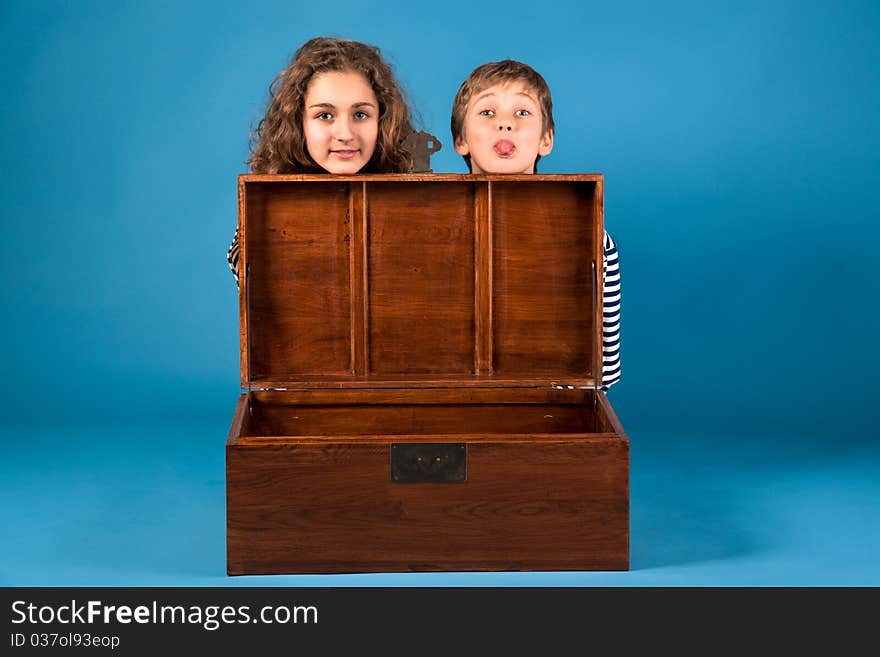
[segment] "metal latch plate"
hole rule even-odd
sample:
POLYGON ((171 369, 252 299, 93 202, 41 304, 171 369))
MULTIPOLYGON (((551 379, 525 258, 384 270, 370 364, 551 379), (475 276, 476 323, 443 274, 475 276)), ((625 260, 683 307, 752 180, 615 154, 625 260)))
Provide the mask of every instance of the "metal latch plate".
POLYGON ((391 481, 398 483, 456 483, 465 482, 467 477, 467 443, 392 443, 390 447, 390 461, 391 481))

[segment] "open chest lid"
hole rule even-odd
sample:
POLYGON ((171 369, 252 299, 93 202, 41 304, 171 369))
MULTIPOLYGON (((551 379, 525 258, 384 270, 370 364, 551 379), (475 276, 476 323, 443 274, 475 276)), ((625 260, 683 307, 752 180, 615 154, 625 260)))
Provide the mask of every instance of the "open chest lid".
POLYGON ((601 174, 496 176, 448 174, 430 175, 246 175, 239 176, 241 386, 249 389, 601 386, 601 363, 603 207, 603 178, 601 174))

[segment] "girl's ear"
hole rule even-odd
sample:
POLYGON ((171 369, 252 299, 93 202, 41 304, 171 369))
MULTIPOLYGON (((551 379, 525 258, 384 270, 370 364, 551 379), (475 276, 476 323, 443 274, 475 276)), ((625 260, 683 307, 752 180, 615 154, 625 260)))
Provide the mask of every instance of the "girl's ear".
POLYGON ((553 130, 551 129, 546 132, 542 138, 539 147, 538 153, 541 157, 548 155, 552 151, 553 145, 553 130))
POLYGON ((457 153, 462 156, 465 156, 469 154, 469 148, 466 141, 461 137, 456 137, 454 140, 454 148, 457 153))

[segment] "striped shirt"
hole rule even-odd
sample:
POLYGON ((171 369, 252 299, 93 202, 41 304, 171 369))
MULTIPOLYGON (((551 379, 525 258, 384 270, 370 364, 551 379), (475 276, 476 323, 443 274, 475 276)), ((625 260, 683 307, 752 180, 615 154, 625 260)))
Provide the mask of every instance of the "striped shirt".
POLYGON ((610 386, 619 381, 621 372, 620 361, 620 305, 621 295, 619 261, 617 246, 607 232, 605 231, 603 249, 603 306, 602 389, 607 391, 610 386))
MULTIPOLYGON (((603 249, 603 279, 604 283, 603 306, 603 337, 602 390, 606 390, 620 379, 620 302, 621 296, 619 262, 617 246, 605 231, 603 249)), ((239 249, 238 229, 227 252, 227 261, 238 285, 238 271, 239 249)))

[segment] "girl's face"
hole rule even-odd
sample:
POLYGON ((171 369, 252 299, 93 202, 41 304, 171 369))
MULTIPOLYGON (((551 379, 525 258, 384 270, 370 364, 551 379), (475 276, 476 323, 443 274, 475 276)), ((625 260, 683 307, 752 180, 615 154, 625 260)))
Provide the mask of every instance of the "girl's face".
POLYGON ((379 104, 371 86, 362 74, 351 71, 318 73, 310 80, 305 96, 303 125, 308 153, 319 166, 331 174, 354 174, 361 170, 370 160, 375 150, 378 132, 379 104))

